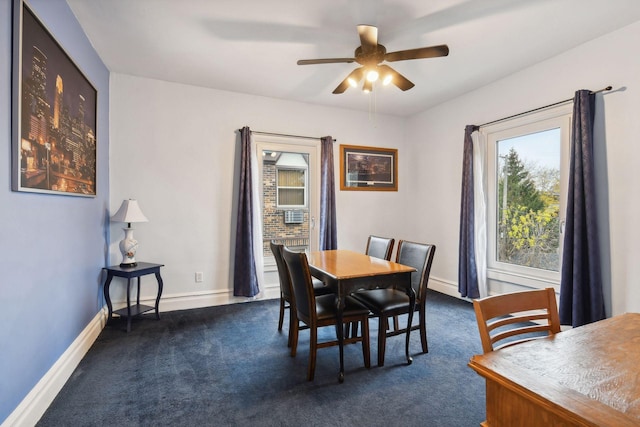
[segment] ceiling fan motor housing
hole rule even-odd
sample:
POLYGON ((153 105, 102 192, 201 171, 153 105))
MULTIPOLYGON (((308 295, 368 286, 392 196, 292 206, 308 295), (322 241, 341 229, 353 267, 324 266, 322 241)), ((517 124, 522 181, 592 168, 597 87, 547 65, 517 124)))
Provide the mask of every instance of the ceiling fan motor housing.
POLYGON ((354 54, 356 62, 364 66, 372 67, 377 65, 382 62, 387 51, 383 45, 377 44, 377 46, 372 50, 368 52, 364 52, 362 46, 360 46, 356 49, 354 54))

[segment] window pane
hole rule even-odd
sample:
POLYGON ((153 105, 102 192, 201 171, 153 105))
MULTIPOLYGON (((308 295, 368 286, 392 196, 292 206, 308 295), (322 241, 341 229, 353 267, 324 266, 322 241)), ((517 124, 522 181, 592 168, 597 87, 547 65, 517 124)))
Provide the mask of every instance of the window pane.
POLYGON ((282 206, 304 206, 304 189, 280 188, 278 190, 278 204, 282 206))
POLYGON ((558 128, 497 141, 497 174, 496 221, 496 257, 498 261, 523 266, 553 271, 560 271, 560 231, 559 222, 560 186, 561 130, 558 128))
POLYGON ((278 170, 278 187, 305 187, 305 170, 278 170))

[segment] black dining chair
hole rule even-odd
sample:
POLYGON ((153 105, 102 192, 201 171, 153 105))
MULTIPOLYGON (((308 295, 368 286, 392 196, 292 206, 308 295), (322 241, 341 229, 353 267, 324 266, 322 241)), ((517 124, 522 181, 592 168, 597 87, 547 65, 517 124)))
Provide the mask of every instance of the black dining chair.
POLYGON ((370 235, 367 241, 365 252, 367 255, 386 260, 390 260, 392 253, 395 241, 395 239, 376 236, 370 235))
MULTIPOLYGON (((270 248, 274 256, 276 263, 278 272, 280 287, 280 307, 278 327, 278 331, 282 331, 284 318, 284 311, 289 308, 289 322, 288 347, 291 347, 292 341, 292 333, 298 331, 290 325, 298 324, 296 312, 294 307, 295 303, 293 299, 293 292, 288 270, 282 255, 284 245, 276 243, 273 240, 270 244, 270 248)), ((321 281, 314 278, 313 283, 314 295, 323 295, 332 294, 332 290, 321 281)), ((292 351, 292 357, 296 353, 292 351)))
MULTIPOLYGON (((337 311, 335 295, 315 295, 307 258, 305 253, 294 252, 285 247, 283 247, 283 256, 289 272, 294 296, 297 319, 307 325, 310 332, 310 347, 307 379, 310 381, 314 379, 317 349, 332 346, 339 345, 337 340, 318 342, 318 328, 328 326, 336 326, 337 320, 337 311)), ((350 297, 346 297, 343 313, 343 323, 358 322, 362 323, 362 335, 355 337, 344 337, 344 344, 361 342, 365 368, 370 368, 369 328, 368 323, 369 310, 350 297)), ((292 336, 293 341, 291 347, 293 356, 296 352, 298 336, 297 330, 298 326, 296 321, 291 327, 296 329, 296 332, 292 336)))
MULTIPOLYGON (((406 333, 408 328, 400 328, 397 316, 409 313, 410 305, 409 298, 404 289, 398 289, 394 287, 363 290, 353 293, 352 296, 372 311, 372 317, 379 317, 378 344, 378 366, 384 366, 386 338, 406 333), (389 321, 393 317, 394 325, 391 331, 388 325, 389 321)), ((410 326, 411 330, 420 330, 422 349, 424 353, 428 352, 426 329, 426 297, 428 280, 436 246, 432 245, 400 240, 397 251, 396 262, 405 265, 416 268, 416 272, 411 273, 411 283, 416 295, 415 309, 419 314, 418 324, 410 326)))
MULTIPOLYGON (((376 236, 371 234, 368 238, 365 250, 365 254, 374 257, 390 261, 395 241, 395 239, 376 236)), ((345 336, 352 334, 353 336, 357 335, 357 324, 346 325, 345 332, 345 336)))

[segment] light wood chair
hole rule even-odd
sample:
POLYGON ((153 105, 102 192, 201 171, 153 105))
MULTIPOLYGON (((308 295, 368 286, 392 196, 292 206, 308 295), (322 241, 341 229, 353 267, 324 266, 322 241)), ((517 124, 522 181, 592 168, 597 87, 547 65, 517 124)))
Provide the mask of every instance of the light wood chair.
POLYGON ((484 354, 490 352, 526 341, 555 334, 560 332, 560 323, 555 294, 553 288, 539 289, 496 295, 474 300, 473 303, 484 354))

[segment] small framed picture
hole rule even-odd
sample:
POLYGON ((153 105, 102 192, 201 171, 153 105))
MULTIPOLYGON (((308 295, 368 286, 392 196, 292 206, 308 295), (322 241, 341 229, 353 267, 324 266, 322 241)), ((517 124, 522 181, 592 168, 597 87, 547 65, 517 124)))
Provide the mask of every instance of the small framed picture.
POLYGON ((340 189, 344 191, 398 191, 397 174, 397 149, 392 149, 362 146, 340 145, 340 189))
POLYGON ((12 121, 12 190, 16 191, 92 197, 96 195, 96 143, 97 90, 43 24, 22 0, 14 0, 14 35, 12 121))

